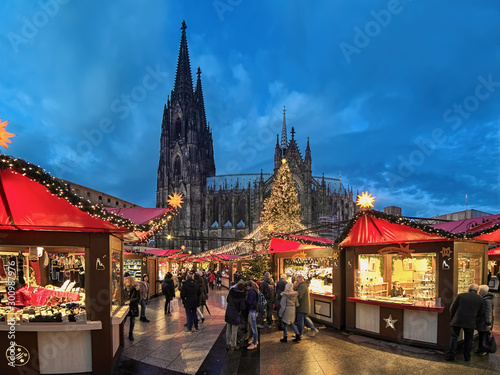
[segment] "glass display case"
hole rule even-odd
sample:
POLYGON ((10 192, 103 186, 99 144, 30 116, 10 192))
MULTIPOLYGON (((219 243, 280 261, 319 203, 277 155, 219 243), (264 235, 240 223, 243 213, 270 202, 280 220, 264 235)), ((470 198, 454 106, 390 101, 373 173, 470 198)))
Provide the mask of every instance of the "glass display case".
POLYGON ((355 274, 355 297, 363 299, 414 305, 436 306, 436 256, 434 252, 429 254, 414 254, 404 257, 392 254, 378 255, 359 255, 358 262, 358 268, 355 274))
POLYGON ((116 307, 119 307, 122 303, 122 273, 121 269, 122 259, 122 253, 118 251, 112 251, 111 276, 111 294, 112 306, 113 311, 116 307))
POLYGON ((482 268, 483 264, 482 262, 483 258, 481 254, 476 254, 458 253, 458 293, 467 292, 470 284, 482 284, 482 268))
POLYGON ((303 276, 305 280, 309 283, 309 291, 312 293, 325 295, 329 296, 333 294, 333 262, 331 257, 318 257, 314 258, 298 257, 293 258, 287 258, 283 259, 283 271, 290 280, 294 280, 299 275, 303 276))
POLYGON ((136 281, 141 281, 141 260, 139 259, 125 259, 124 262, 124 273, 127 272, 131 275, 135 277, 136 281))

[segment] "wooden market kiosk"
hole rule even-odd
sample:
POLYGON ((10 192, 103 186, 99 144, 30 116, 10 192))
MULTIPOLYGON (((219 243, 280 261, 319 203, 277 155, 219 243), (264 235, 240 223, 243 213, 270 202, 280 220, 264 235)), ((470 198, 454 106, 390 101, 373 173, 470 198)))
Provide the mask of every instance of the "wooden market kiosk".
POLYGON ((298 275, 302 275, 309 284, 309 296, 310 308, 309 316, 321 323, 341 330, 345 324, 344 272, 345 256, 336 247, 333 240, 324 238, 295 235, 272 234, 269 249, 272 259, 275 281, 279 280, 279 274, 286 274, 290 283, 298 275))
POLYGON ((88 372, 96 374, 110 374, 124 346, 123 333, 123 321, 129 309, 123 305, 122 284, 123 256, 123 241, 138 239, 135 235, 140 228, 129 220, 108 212, 73 194, 65 183, 47 174, 40 168, 19 159, 2 156, 0 160, 0 256, 4 267, 0 275, 0 291, 2 295, 0 310, 0 353, 0 366, 3 374, 66 374, 88 372), (74 293, 61 290, 55 285, 50 286, 43 284, 27 292, 22 306, 19 301, 12 302, 16 293, 13 286, 21 280, 29 280, 32 267, 40 272, 40 282, 48 279, 49 268, 53 270, 54 258, 73 257, 77 254, 85 259, 82 265, 85 275, 84 287, 78 291, 79 300, 69 299, 74 293), (40 301, 35 305, 29 305, 41 292, 49 293, 48 298, 40 301), (30 257, 30 268, 23 266, 26 251, 30 257), (42 266, 42 258, 37 259, 36 247, 45 258, 42 266))
POLYGON ((482 284, 486 283, 486 273, 488 250, 487 244, 464 238, 462 234, 455 234, 373 210, 361 210, 355 216, 340 239, 340 247, 344 249, 346 260, 346 329, 366 335, 407 344, 428 347, 444 348, 448 346, 450 334, 450 319, 449 308, 458 293, 465 292, 471 283, 482 284), (391 291, 395 281, 400 283, 403 293, 391 291))

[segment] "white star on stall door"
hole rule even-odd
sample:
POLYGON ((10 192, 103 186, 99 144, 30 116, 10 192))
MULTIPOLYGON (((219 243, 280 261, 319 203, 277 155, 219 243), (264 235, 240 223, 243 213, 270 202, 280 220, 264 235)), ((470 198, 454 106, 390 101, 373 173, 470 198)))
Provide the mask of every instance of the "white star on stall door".
POLYGON ((386 322, 386 326, 385 328, 391 327, 392 329, 396 330, 395 325, 395 323, 399 320, 395 319, 392 319, 392 315, 388 315, 390 316, 388 318, 384 318, 382 319, 386 322))

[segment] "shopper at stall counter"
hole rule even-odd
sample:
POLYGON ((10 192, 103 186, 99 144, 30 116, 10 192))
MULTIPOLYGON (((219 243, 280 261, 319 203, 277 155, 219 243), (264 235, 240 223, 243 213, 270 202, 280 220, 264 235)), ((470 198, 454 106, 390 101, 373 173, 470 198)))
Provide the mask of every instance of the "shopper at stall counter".
POLYGON ((140 293, 134 276, 129 276, 124 278, 125 292, 125 304, 130 306, 129 312, 126 318, 130 316, 129 333, 129 340, 134 340, 133 333, 134 328, 135 324, 135 318, 139 316, 139 309, 138 305, 140 298, 140 293))
POLYGON ((464 358, 466 362, 470 361, 474 330, 478 328, 478 325, 484 313, 485 307, 485 303, 483 298, 477 294, 479 287, 477 284, 471 284, 468 289, 468 292, 460 293, 456 298, 450 307, 451 327, 451 334, 448 352, 444 358, 448 361, 452 361, 456 359, 456 350, 458 338, 462 329, 464 332, 464 345, 463 350, 464 358))
POLYGON ((483 345, 484 339, 487 333, 491 331, 493 326, 494 320, 494 297, 489 291, 488 285, 480 285, 478 294, 483 298, 485 305, 484 313, 481 317, 481 320, 478 327, 479 341, 478 347, 475 353, 482 356, 483 356, 489 353, 487 349, 483 345))
POLYGON ((309 292, 308 287, 302 275, 298 275, 296 278, 297 284, 295 288, 298 293, 298 299, 299 305, 296 310, 297 319, 299 334, 293 341, 300 341, 304 328, 304 324, 312 330, 311 336, 315 336, 319 332, 311 320, 307 315, 309 314, 309 292))
POLYGON ((403 289, 398 281, 396 281, 393 283, 393 287, 391 291, 391 297, 399 297, 404 296, 405 293, 403 289))
POLYGON ((165 304, 164 311, 165 315, 170 316, 171 314, 170 302, 175 298, 175 287, 174 282, 172 278, 172 273, 168 272, 165 276, 165 278, 162 284, 162 293, 165 297, 165 304))
POLYGON ((199 286, 194 282, 192 273, 186 273, 186 279, 183 283, 181 289, 181 299, 183 303, 186 313, 187 321, 187 331, 191 332, 198 331, 198 324, 197 309, 199 305, 199 299, 201 294, 201 290, 199 286))

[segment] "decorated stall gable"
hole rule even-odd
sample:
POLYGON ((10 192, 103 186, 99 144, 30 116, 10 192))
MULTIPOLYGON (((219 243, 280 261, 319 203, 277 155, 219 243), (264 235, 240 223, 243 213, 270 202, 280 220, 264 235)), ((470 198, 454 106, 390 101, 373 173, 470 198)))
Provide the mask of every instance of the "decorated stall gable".
POLYGON ((463 238, 462 234, 455 234, 423 224, 416 223, 404 218, 397 217, 373 210, 363 210, 358 212, 349 224, 341 236, 336 240, 340 247, 381 244, 410 243, 440 241, 449 241, 459 238, 463 238))

